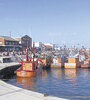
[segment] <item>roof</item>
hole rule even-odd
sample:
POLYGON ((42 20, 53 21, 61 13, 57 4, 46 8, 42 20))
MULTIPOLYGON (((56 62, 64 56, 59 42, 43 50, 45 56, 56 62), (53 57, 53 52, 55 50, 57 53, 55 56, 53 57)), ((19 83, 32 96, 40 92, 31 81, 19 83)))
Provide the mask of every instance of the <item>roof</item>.
POLYGON ((20 38, 26 38, 24 37, 28 38, 33 39, 27 35, 25 35, 20 38))
POLYGON ((21 38, 14 38, 18 41, 21 41, 21 38))
POLYGON ((47 48, 52 48, 52 46, 48 45, 43 45, 47 48))
POLYGON ((4 38, 4 40, 13 41, 17 41, 17 40, 11 37, 7 36, 0 36, 2 38, 4 38))

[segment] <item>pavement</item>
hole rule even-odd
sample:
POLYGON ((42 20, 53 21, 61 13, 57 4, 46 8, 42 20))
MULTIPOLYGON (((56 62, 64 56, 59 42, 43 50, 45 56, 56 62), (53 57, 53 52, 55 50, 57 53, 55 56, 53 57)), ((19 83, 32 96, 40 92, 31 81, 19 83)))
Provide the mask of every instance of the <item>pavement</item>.
POLYGON ((39 93, 28 90, 23 89, 12 85, 4 82, 5 81, 0 80, 0 100, 67 100, 65 99, 56 97, 48 95, 46 95, 39 93))

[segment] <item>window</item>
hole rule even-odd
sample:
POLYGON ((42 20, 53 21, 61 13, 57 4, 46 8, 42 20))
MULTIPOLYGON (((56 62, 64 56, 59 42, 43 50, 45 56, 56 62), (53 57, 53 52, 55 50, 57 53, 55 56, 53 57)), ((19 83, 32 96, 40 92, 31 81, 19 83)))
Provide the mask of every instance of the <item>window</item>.
POLYGON ((9 45, 11 45, 11 42, 9 42, 9 45))
POLYGON ((8 45, 8 42, 6 40, 6 45, 8 45))
POLYGON ((14 43, 17 45, 17 42, 14 43))
POLYGON ((0 44, 2 44, 2 41, 0 41, 0 44))
POLYGON ((11 43, 14 45, 14 42, 11 43))

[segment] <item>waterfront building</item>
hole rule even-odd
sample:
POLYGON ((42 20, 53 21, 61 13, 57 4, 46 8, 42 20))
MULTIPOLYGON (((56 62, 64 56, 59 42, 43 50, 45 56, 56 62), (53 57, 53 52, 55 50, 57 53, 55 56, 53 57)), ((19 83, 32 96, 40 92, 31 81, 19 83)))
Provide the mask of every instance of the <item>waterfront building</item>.
POLYGON ((0 52, 7 52, 18 51, 22 48, 19 44, 19 42, 15 39, 11 37, 7 36, 0 36, 0 52))
POLYGON ((19 38, 17 38, 15 39, 19 41, 19 45, 23 46, 22 47, 22 50, 25 51, 27 47, 30 48, 32 47, 32 38, 27 35, 23 36, 19 38))
POLYGON ((38 48, 42 48, 42 42, 35 42, 35 47, 38 48))
POLYGON ((34 44, 36 52, 38 52, 42 50, 42 42, 35 42, 35 46, 34 44))
POLYGON ((43 43, 43 49, 44 47, 45 51, 49 51, 53 49, 53 44, 47 43, 43 43))

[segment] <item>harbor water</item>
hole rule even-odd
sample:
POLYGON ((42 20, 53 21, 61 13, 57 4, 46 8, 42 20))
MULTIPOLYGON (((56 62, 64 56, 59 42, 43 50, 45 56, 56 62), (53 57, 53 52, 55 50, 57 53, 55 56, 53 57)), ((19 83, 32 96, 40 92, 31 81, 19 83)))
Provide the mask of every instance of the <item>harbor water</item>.
POLYGON ((11 78, 6 80, 6 82, 10 83, 11 84, 25 89, 34 91, 49 95, 51 95, 64 98, 72 100, 90 100, 90 69, 80 69, 82 68, 74 69, 66 69, 54 68, 50 68, 52 69, 44 70, 43 70, 41 74, 36 77, 28 78, 17 78, 16 75, 11 78))

